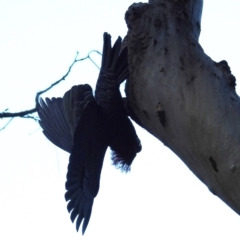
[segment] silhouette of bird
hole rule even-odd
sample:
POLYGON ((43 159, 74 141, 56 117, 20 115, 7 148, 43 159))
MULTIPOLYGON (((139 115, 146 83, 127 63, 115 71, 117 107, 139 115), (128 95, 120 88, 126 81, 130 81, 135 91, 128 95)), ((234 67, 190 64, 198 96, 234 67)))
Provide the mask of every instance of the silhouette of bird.
POLYGON ((96 85, 95 96, 97 103, 102 109, 107 119, 110 141, 109 145, 112 151, 112 157, 113 163, 124 171, 128 171, 131 164, 136 155, 141 149, 141 144, 136 134, 135 130, 124 106, 120 91, 119 89, 120 85, 129 75, 127 52, 127 47, 123 49, 120 55, 119 54, 121 47, 121 43, 122 41, 120 37, 117 39, 113 47, 111 47, 111 36, 104 32, 104 41, 102 61, 100 73, 96 85))
POLYGON ((108 146, 111 148, 113 164, 124 171, 128 171, 133 160, 137 153, 141 151, 141 143, 129 118, 125 109, 119 88, 120 84, 129 76, 127 57, 127 47, 120 53, 122 39, 119 37, 113 46, 111 46, 111 37, 108 33, 104 33, 104 41, 101 68, 95 91, 95 97, 93 96, 92 89, 88 84, 82 85, 74 86, 64 94, 63 98, 46 98, 45 103, 41 98, 38 109, 38 113, 41 120, 39 122, 45 136, 53 143, 60 148, 70 153, 66 184, 66 191, 65 198, 68 202, 67 206, 72 222, 77 218, 76 223, 77 232, 83 220, 82 231, 83 235, 90 219, 93 203, 99 189, 101 171, 105 154, 108 146))

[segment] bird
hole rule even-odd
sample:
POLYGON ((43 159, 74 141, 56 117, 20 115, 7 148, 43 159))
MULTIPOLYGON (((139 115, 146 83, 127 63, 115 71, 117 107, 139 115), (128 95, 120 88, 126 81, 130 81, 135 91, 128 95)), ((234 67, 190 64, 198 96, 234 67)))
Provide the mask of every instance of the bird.
POLYGON ((121 83, 129 77, 129 73, 126 47, 121 52, 122 40, 120 36, 111 47, 111 35, 107 33, 103 33, 103 44, 102 61, 99 76, 96 83, 95 96, 90 85, 86 84, 82 84, 74 86, 61 97, 44 100, 40 98, 38 107, 39 123, 43 130, 43 134, 54 144, 70 154, 65 187, 66 188, 65 199, 68 203, 67 208, 70 214, 70 218, 73 223, 76 218, 76 230, 78 231, 82 222, 82 235, 86 231, 91 215, 94 200, 98 193, 100 185, 100 180, 104 157, 108 146, 112 152, 112 157, 113 165, 125 172, 129 171, 133 160, 142 148, 140 140, 137 135, 133 125, 124 106, 124 102, 119 89, 121 83))

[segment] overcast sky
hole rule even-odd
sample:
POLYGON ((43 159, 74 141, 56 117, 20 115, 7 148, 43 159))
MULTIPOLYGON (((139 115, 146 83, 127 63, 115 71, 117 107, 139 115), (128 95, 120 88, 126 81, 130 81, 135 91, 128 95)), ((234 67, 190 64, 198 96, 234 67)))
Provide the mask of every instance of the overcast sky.
MULTIPOLYGON (((14 119, 5 130, 0 132, 0 239, 8 240, 17 239, 33 240, 52 239, 123 239, 127 240, 138 239, 166 240, 179 239, 189 240, 216 239, 239 239, 240 217, 219 199, 210 193, 206 186, 200 182, 176 155, 175 155, 159 141, 142 129, 136 126, 143 148, 134 161, 131 172, 127 174, 122 173, 111 165, 110 152, 107 152, 104 163, 99 194, 95 200, 91 218, 84 237, 75 231, 75 225, 71 223, 64 198, 65 189, 64 185, 68 161, 68 154, 54 146, 44 137, 38 124, 30 119, 14 119)), ((132 2, 128 0, 103 1, 95 0, 87 1, 79 0, 0 0, 0 112, 8 108, 11 112, 34 108, 34 99, 36 92, 44 89, 64 75, 75 56, 77 50, 80 54, 79 57, 85 57, 90 50, 102 51, 102 36, 105 31, 110 32, 114 41, 119 35, 125 37, 127 30, 123 15, 132 2)), ((209 0, 204 2, 200 42, 206 54, 216 61, 227 60, 239 84, 240 74, 239 66, 240 46, 239 16, 240 2, 235 0, 209 0)), ((88 83, 94 88, 99 71, 88 59, 76 65, 67 80, 48 92, 44 97, 62 96, 72 85, 88 83)), ((92 58, 99 64, 101 59, 100 55, 92 54, 92 58)), ((0 128, 9 120, 0 120, 0 128)), ((238 94, 240 89, 237 85, 238 94)))

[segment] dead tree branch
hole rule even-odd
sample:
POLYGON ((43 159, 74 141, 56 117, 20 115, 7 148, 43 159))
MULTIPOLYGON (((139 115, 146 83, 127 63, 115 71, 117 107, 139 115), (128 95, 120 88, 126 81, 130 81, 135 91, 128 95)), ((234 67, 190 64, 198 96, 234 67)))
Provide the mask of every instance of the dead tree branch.
POLYGON ((38 119, 34 116, 29 115, 35 113, 36 113, 39 102, 38 101, 40 96, 44 93, 48 91, 54 87, 67 78, 71 71, 74 65, 78 62, 83 61, 89 59, 99 70, 99 67, 91 57, 89 56, 94 52, 100 55, 102 54, 100 52, 96 50, 91 50, 86 57, 78 59, 78 57, 79 53, 77 52, 74 60, 70 66, 69 66, 68 70, 65 75, 64 75, 58 80, 51 84, 50 86, 43 90, 38 92, 36 95, 35 100, 35 107, 31 109, 23 111, 17 112, 8 112, 8 108, 4 111, 0 113, 0 118, 11 118, 4 127, 0 129, 0 131, 6 128, 9 123, 16 117, 28 118, 38 121, 38 119))

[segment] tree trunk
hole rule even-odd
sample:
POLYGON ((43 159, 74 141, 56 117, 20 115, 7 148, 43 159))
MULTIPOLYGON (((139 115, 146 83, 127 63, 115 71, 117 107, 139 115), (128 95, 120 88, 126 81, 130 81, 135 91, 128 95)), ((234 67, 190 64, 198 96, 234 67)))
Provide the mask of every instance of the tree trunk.
MULTIPOLYGON (((209 190, 220 198, 240 215, 240 107, 239 98, 235 91, 235 80, 226 61, 216 62, 206 55, 198 42, 200 31, 200 25, 203 0, 150 0, 149 3, 136 3, 131 6, 126 13, 126 21, 129 29, 126 39, 129 51, 129 64, 131 75, 127 83, 126 90, 129 107, 142 126, 166 145, 188 166, 201 181, 208 186, 209 190)), ((170 168, 165 170, 171 172, 170 168)))

